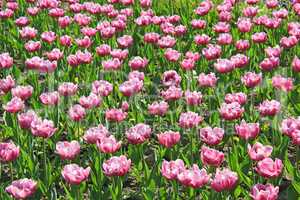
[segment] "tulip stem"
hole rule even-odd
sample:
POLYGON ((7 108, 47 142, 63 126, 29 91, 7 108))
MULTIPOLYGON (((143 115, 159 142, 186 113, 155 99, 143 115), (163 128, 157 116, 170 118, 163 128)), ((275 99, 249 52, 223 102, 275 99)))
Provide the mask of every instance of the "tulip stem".
POLYGON ((46 148, 46 139, 43 139, 43 149, 44 159, 43 157, 44 164, 45 176, 46 184, 48 182, 47 177, 47 166, 46 155, 47 157, 46 148))
POLYGON ((13 180, 13 166, 11 161, 9 165, 10 165, 10 171, 11 179, 11 183, 13 180))

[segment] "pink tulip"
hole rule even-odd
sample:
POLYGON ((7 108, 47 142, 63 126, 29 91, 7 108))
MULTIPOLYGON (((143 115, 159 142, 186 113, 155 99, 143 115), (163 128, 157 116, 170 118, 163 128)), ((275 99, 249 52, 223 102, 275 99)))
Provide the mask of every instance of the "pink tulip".
POLYGON ((211 39, 208 35, 204 34, 200 35, 195 35, 194 40, 194 42, 198 45, 205 45, 209 44, 209 43, 211 39))
POLYGON ((122 64, 122 62, 117 58, 112 58, 114 59, 105 60, 107 61, 102 61, 102 65, 104 70, 117 70, 121 68, 122 64))
POLYGON ((203 165, 210 165, 216 167, 220 166, 224 160, 224 153, 208 147, 204 146, 202 146, 200 155, 203 165))
POLYGON ((291 91, 293 88, 293 79, 291 78, 287 78, 280 76, 282 75, 277 75, 273 77, 272 78, 272 83, 273 87, 274 87, 278 89, 282 90, 286 92, 291 91))
POLYGON ((167 60, 171 62, 175 62, 178 61, 181 55, 181 53, 180 53, 176 50, 168 48, 165 52, 164 55, 167 60))
POLYGON ((231 12, 225 11, 221 11, 220 13, 219 11, 218 19, 219 17, 219 21, 226 22, 230 22, 232 18, 231 12))
POLYGON ((3 105, 4 110, 7 112, 11 113, 15 113, 20 111, 24 109, 25 107, 24 102, 18 97, 14 97, 5 105, 3 105))
POLYGON ((234 68, 234 66, 233 62, 232 62, 228 59, 217 59, 217 60, 214 64, 214 68, 220 73, 227 73, 231 72, 234 68))
POLYGON ((74 140, 70 142, 66 141, 60 141, 56 143, 56 149, 55 153, 59 155, 61 159, 66 160, 73 160, 80 152, 80 145, 78 141, 74 140))
POLYGON ((48 15, 49 13, 49 16, 56 18, 64 16, 64 9, 60 8, 52 8, 51 10, 50 8, 48 15))
POLYGON ((11 182, 13 183, 12 184, 6 187, 5 190, 7 193, 11 194, 14 198, 19 199, 25 199, 33 195, 35 192, 37 188, 37 182, 31 179, 25 178, 11 182))
POLYGON ((86 113, 85 108, 83 108, 80 104, 76 104, 72 106, 71 107, 68 112, 69 117, 74 121, 80 121, 85 117, 86 113))
POLYGON ((74 20, 77 24, 81 26, 85 26, 89 25, 92 19, 90 19, 92 18, 84 14, 78 13, 79 14, 75 14, 74 19, 74 20))
POLYGON ((42 103, 42 104, 47 105, 57 105, 59 103, 60 97, 58 92, 56 91, 52 92, 50 92, 42 93, 39 97, 39 98, 42 103))
POLYGON ((169 106, 167 102, 163 101, 159 102, 155 101, 157 102, 153 102, 152 104, 148 105, 148 110, 149 114, 153 115, 157 115, 161 116, 165 115, 165 114, 168 110, 169 106))
POLYGON ((260 184, 256 184, 251 188, 250 197, 254 200, 277 200, 279 192, 279 186, 275 187, 271 184, 265 184, 267 185, 260 184))
POLYGON ((252 24, 251 19, 247 18, 238 18, 237 25, 239 31, 243 33, 250 32, 252 27, 252 24))
POLYGON ((265 158, 269 157, 271 154, 273 149, 272 146, 267 145, 265 146, 262 144, 258 142, 257 142, 251 147, 250 143, 249 145, 248 143, 248 154, 252 160, 257 161, 263 160, 265 158))
POLYGON ((132 46, 133 42, 133 40, 132 36, 128 35, 124 35, 124 36, 117 38, 117 42, 120 47, 123 48, 127 48, 131 46, 132 46))
POLYGON ((264 49, 264 50, 268 57, 280 57, 282 49, 278 46, 274 46, 276 47, 271 48, 273 47, 268 47, 264 49))
POLYGON ((243 15, 247 17, 255 17, 258 12, 258 7, 249 6, 247 7, 243 10, 243 15))
POLYGON ((214 87, 216 84, 218 79, 215 75, 215 74, 211 72, 212 73, 206 74, 203 73, 199 74, 198 78, 198 82, 199 86, 204 87, 214 87))
POLYGON ((282 161, 281 160, 276 158, 274 162, 271 158, 264 158, 264 159, 260 161, 257 163, 257 167, 255 169, 259 175, 260 175, 266 178, 273 178, 277 177, 281 174, 283 167, 282 161))
POLYGON ((40 11, 40 8, 36 7, 28 7, 26 11, 27 11, 28 15, 32 16, 36 16, 40 11))
POLYGON ((160 38, 157 42, 157 43, 160 48, 173 48, 171 47, 175 46, 176 42, 176 39, 171 36, 167 35, 169 36, 164 36, 160 38))
POLYGON ((264 116, 274 116, 278 113, 280 112, 281 106, 280 102, 279 102, 275 100, 270 100, 272 101, 266 100, 262 102, 258 107, 258 109, 261 115, 264 116))
POLYGON ((62 46, 71 46, 72 42, 72 38, 71 37, 67 35, 64 35, 60 37, 59 41, 62 46))
POLYGON ((95 107, 99 107, 101 105, 102 101, 101 97, 100 97, 93 93, 92 93, 88 96, 84 96, 80 97, 79 102, 80 105, 86 109, 90 109, 95 107))
POLYGON ((296 130, 293 132, 292 133, 291 135, 292 143, 296 145, 300 145, 300 130, 296 130))
POLYGON ((37 41, 36 42, 32 41, 28 41, 24 46, 27 51, 29 52, 33 52, 37 51, 41 49, 41 42, 37 41))
POLYGON ((0 96, 2 92, 3 94, 4 92, 4 94, 9 92, 15 85, 15 82, 13 78, 11 77, 13 76, 7 75, 9 76, 4 77, 6 78, 0 79, 0 96))
POLYGON ((147 8, 151 7, 152 3, 152 0, 140 0, 140 3, 141 7, 146 8, 147 8))
POLYGON ((22 39, 31 39, 35 38, 37 34, 37 30, 34 28, 26 26, 27 27, 23 27, 20 31, 20 35, 22 39))
POLYGON ((206 26, 206 21, 201 19, 193 19, 191 22, 192 27, 195 29, 204 29, 206 26))
POLYGON ((163 160, 161 168, 161 172, 163 176, 164 177, 169 180, 175 180, 179 174, 185 170, 184 162, 180 159, 178 159, 174 161, 169 161, 163 160))
POLYGON ((284 119, 281 124, 281 129, 282 133, 290 137, 292 136, 292 133, 298 130, 300 130, 300 119, 290 118, 286 118, 288 119, 284 119))
POLYGON ((258 0, 246 0, 246 3, 251 5, 256 4, 260 1, 258 0))
POLYGON ((236 49, 240 51, 245 51, 250 48, 250 44, 248 40, 238 40, 235 44, 236 49))
POLYGON ((181 63, 181 68, 185 70, 190 70, 194 69, 195 65, 195 61, 192 59, 183 59, 181 63))
POLYGON ((300 60, 296 55, 292 61, 292 69, 296 72, 300 72, 300 60))
POLYGON ((14 11, 8 8, 5 9, 0 11, 0 19, 6 19, 10 18, 14 15, 14 11))
POLYGON ((195 106, 201 104, 202 102, 202 93, 200 92, 195 91, 191 92, 189 90, 185 92, 185 98, 187 105, 195 106))
POLYGON ((131 79, 139 79, 140 81, 144 81, 144 78, 145 76, 143 72, 141 72, 134 70, 135 71, 131 71, 128 75, 128 79, 130 80, 131 79))
POLYGON ((58 18, 58 23, 60 28, 65 28, 69 26, 72 22, 73 21, 71 17, 69 16, 63 16, 58 18))
POLYGON ((261 69, 266 71, 270 71, 278 67, 280 63, 280 61, 278 57, 269 57, 271 58, 266 58, 260 63, 260 67, 261 69))
POLYGON ((221 128, 216 127, 212 129, 211 127, 204 127, 206 128, 201 128, 199 131, 200 140, 209 145, 215 145, 219 144, 222 140, 224 135, 224 130, 221 128))
POLYGON ((75 42, 79 47, 84 48, 88 48, 92 45, 92 41, 91 40, 88 36, 84 36, 84 38, 80 39, 75 39, 75 42))
POLYGON ((170 71, 166 71, 163 73, 162 82, 163 85, 168 87, 171 86, 179 86, 181 82, 181 78, 177 73, 175 70, 168 70, 170 71))
POLYGON ((10 56, 8 53, 4 53, 0 54, 0 69, 7 69, 12 67, 13 63, 13 58, 11 57, 10 56))
POLYGON ((12 142, 6 142, 4 143, 0 143, 0 161, 3 162, 10 162, 16 160, 19 156, 20 152, 20 148, 17 146, 12 142))
POLYGON ((65 82, 61 84, 60 84, 58 88, 58 91, 60 95, 65 96, 71 96, 75 95, 78 89, 78 85, 71 82, 65 82))
POLYGON ((273 11, 272 14, 273 17, 276 18, 284 19, 287 18, 288 14, 288 11, 286 9, 282 8, 281 9, 273 11))
POLYGON ((127 113, 120 109, 110 109, 105 112, 105 117, 108 121, 119 122, 123 121, 127 117, 127 113))
POLYGON ((208 183, 210 179, 210 175, 208 175, 205 169, 199 169, 198 165, 194 164, 193 165, 190 169, 185 169, 177 175, 179 182, 185 186, 195 188, 200 188, 207 184, 208 183))
POLYGON ((217 45, 208 44, 206 48, 202 49, 202 53, 206 59, 210 61, 211 60, 213 60, 219 58, 222 52, 221 46, 217 45))
POLYGON ((54 134, 57 129, 58 128, 55 128, 53 121, 45 119, 43 120, 40 118, 35 118, 31 123, 31 132, 33 136, 36 136, 44 138, 49 138, 54 134))
POLYGON ((16 25, 20 27, 22 27, 26 26, 30 24, 30 20, 26 17, 19 17, 19 18, 15 20, 16 25))
POLYGON ((29 111, 19 114, 18 114, 17 118, 18 116, 18 120, 19 126, 23 129, 30 129, 32 121, 38 118, 37 114, 32 110, 29 110, 29 111))
POLYGON ((231 57, 230 59, 233 64, 235 68, 242 68, 246 66, 249 62, 250 58, 245 55, 241 54, 237 54, 232 56, 231 57))
POLYGON ((229 45, 233 42, 233 38, 232 38, 231 34, 227 33, 221 33, 217 38, 217 43, 220 45, 229 45))
POLYGON ((25 86, 18 86, 14 88, 11 90, 12 94, 14 97, 18 97, 23 100, 25 100, 31 97, 33 92, 33 87, 29 85, 25 86))
POLYGON ((213 5, 211 1, 207 0, 202 2, 201 2, 198 7, 194 10, 195 14, 200 15, 198 16, 203 16, 207 15, 212 8, 213 5))
POLYGON ((55 49, 52 49, 52 51, 46 53, 47 58, 51 61, 55 61, 59 60, 63 58, 63 52, 59 51, 61 50, 57 48, 53 48, 55 49))
POLYGON ((181 113, 180 115, 179 122, 179 126, 183 128, 192 128, 197 126, 203 121, 203 117, 199 116, 197 113, 190 111, 189 111, 185 113, 181 113))
POLYGON ((96 48, 96 51, 99 56, 105 56, 110 55, 111 49, 111 47, 110 46, 106 44, 103 44, 96 48))
POLYGON ((259 123, 246 123, 243 119, 240 125, 235 125, 235 129, 237 134, 242 138, 246 140, 252 139, 256 137, 260 132, 260 130, 259 123))
POLYGON ((120 91, 124 96, 128 96, 128 97, 133 95, 139 92, 143 89, 143 81, 141 81, 138 79, 128 79, 130 80, 126 81, 119 85, 119 89, 120 91))
POLYGON ((259 33, 254 33, 251 38, 252 38, 253 42, 258 43, 263 43, 267 41, 268 37, 266 33, 264 32, 257 32, 259 33))
POLYGON ((119 141, 118 143, 117 141, 113 135, 108 136, 110 137, 105 137, 100 140, 97 141, 97 146, 99 150, 103 153, 113 153, 119 150, 121 146, 121 142, 119 141))
POLYGON ((132 127, 128 130, 125 132, 126 136, 129 142, 133 144, 141 144, 145 142, 145 141, 151 137, 151 131, 152 131, 149 125, 143 124, 144 123, 140 123, 132 127))
POLYGON ((242 117, 244 110, 239 103, 235 102, 231 103, 228 103, 230 104, 224 103, 222 104, 220 109, 219 110, 221 117, 226 120, 234 120, 242 117))
POLYGON ((282 37, 280 40, 280 46, 282 46, 284 48, 291 48, 295 46, 295 44, 296 46, 298 42, 298 38, 295 36, 290 36, 288 37, 282 37))
POLYGON ((102 125, 100 125, 96 127, 92 127, 87 130, 84 135, 83 138, 87 143, 92 144, 96 144, 98 140, 99 141, 100 141, 105 138, 109 136, 110 134, 108 130, 102 125))
POLYGON ((49 43, 50 44, 56 40, 56 34, 53 32, 51 31, 47 31, 49 32, 43 32, 41 35, 41 39, 45 42, 49 43))
POLYGON ((111 49, 110 55, 114 58, 116 58, 120 60, 121 61, 127 58, 129 53, 130 52, 126 49, 122 50, 123 49, 113 49, 112 51, 111 49))
POLYGON ((87 180, 88 177, 90 173, 90 167, 88 167, 85 169, 81 167, 76 164, 67 164, 69 165, 65 165, 61 173, 66 182, 67 182, 72 185, 78 185, 82 182, 86 180, 87 180))
POLYGON ((110 83, 104 80, 100 80, 100 81, 97 80, 92 83, 92 92, 95 94, 102 96, 108 96, 113 90, 113 85, 110 83))
POLYGON ((149 43, 157 43, 160 37, 160 36, 159 34, 154 32, 149 32, 151 33, 146 33, 144 36, 144 42, 149 43))
POLYGON ((239 92, 238 93, 234 93, 230 94, 230 93, 225 95, 225 102, 227 103, 231 103, 236 102, 240 104, 241 105, 245 104, 247 100, 247 95, 245 93, 239 92))
POLYGON ((252 88, 256 86, 261 83, 262 79, 262 74, 257 74, 253 72, 246 72, 242 78, 241 79, 242 83, 247 86, 247 87, 252 88))
POLYGON ((225 22, 219 22, 213 26, 213 31, 215 31, 217 33, 228 33, 230 31, 230 27, 229 23, 225 22))
POLYGON ((168 89, 161 92, 161 95, 165 101, 173 101, 177 100, 181 98, 183 93, 181 89, 181 88, 173 86, 170 86, 168 89))
POLYGON ((225 190, 230 190, 234 188, 237 185, 238 181, 238 176, 236 172, 233 172, 229 169, 226 168, 222 170, 218 169, 217 168, 215 176, 211 183, 211 186, 215 191, 220 192, 224 191, 225 190))
POLYGON ((157 135, 159 143, 168 148, 170 148, 177 144, 179 142, 181 137, 180 138, 180 133, 178 132, 170 131, 166 131, 162 133, 157 135))
POLYGON ((105 161, 102 166, 104 174, 107 176, 124 176, 129 170, 131 166, 131 160, 126 158, 126 156, 122 155, 118 157, 116 156, 111 157, 110 159, 105 161))

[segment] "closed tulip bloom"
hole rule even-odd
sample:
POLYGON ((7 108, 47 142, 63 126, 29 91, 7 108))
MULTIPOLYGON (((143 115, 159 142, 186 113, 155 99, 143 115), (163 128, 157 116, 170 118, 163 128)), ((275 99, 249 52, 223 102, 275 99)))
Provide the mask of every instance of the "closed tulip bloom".
POLYGON ((7 75, 9 76, 4 77, 6 78, 0 79, 0 96, 2 92, 3 94, 4 92, 4 94, 9 92, 15 85, 15 81, 11 75, 7 75))
POLYGON ((221 11, 220 13, 219 11, 218 19, 219 17, 219 21, 226 22, 230 22, 232 18, 231 12, 225 11, 221 11))
POLYGON ((172 147, 179 142, 181 137, 179 132, 170 131, 166 131, 162 133, 157 135, 159 143, 168 148, 171 148, 172 147))
POLYGON ((26 26, 30 24, 30 20, 26 17, 20 17, 15 20, 15 24, 20 27, 22 27, 26 26))
POLYGON ((221 56, 222 50, 220 46, 218 45, 216 45, 208 44, 207 47, 202 50, 202 53, 206 59, 210 61, 211 60, 213 60, 219 58, 221 56))
POLYGON ((264 145, 258 142, 257 142, 251 147, 250 143, 249 145, 248 143, 248 154, 252 160, 257 161, 259 161, 270 156, 272 152, 273 148, 273 147, 268 145, 264 145))
POLYGON ((288 37, 282 37, 280 40, 280 46, 282 46, 284 48, 291 48, 295 46, 295 44, 296 46, 299 40, 296 36, 290 36, 288 37))
POLYGON ((3 162, 10 162, 16 160, 19 156, 20 152, 20 148, 17 146, 12 142, 3 142, 5 143, 0 143, 0 161, 3 162))
POLYGON ((165 115, 168 110, 169 106, 167 102, 163 101, 158 102, 156 101, 152 103, 153 104, 148 105, 148 110, 149 114, 153 115, 157 115, 161 116, 165 115))
POLYGON ((33 120, 31 124, 31 131, 32 135, 44 138, 49 138, 54 134, 57 129, 58 128, 55 128, 53 121, 45 119, 43 121, 41 118, 37 118, 33 120))
POLYGON ((196 113, 191 111, 189 111, 185 113, 181 113, 180 115, 179 122, 179 126, 183 128, 193 128, 199 125, 203 120, 203 118, 196 113))
POLYGON ((121 146, 121 142, 119 141, 118 143, 117 141, 113 135, 108 136, 110 137, 105 137, 100 140, 97 141, 97 146, 99 150, 103 153, 113 153, 119 150, 121 146))
POLYGON ((66 160, 73 160, 80 152, 80 145, 78 141, 74 140, 70 142, 66 141, 60 141, 56 143, 56 149, 55 153, 59 155, 61 159, 66 160))
POLYGON ((58 91, 60 95, 65 96, 71 96, 75 95, 78 89, 78 85, 71 82, 65 82, 61 84, 60 84, 58 88, 58 91))
POLYGON ((226 168, 222 170, 218 169, 217 168, 215 176, 211 183, 211 186, 215 191, 220 192, 224 191, 225 190, 230 190, 234 188, 238 182, 238 176, 236 172, 233 172, 229 169, 226 168))
POLYGON ((33 87, 29 85, 25 86, 18 86, 14 88, 11 90, 12 94, 14 97, 18 97, 23 100, 25 100, 31 97, 33 92, 33 87))
POLYGON ((176 50, 168 48, 165 52, 164 55, 167 60, 171 62, 175 62, 178 61, 181 55, 181 53, 176 50))
POLYGON ((248 40, 238 40, 237 42, 236 40, 235 46, 238 51, 245 51, 250 48, 250 44, 248 40))
POLYGON ((20 31, 19 30, 21 38, 24 39, 32 39, 36 37, 37 33, 38 33, 36 29, 31 27, 25 26, 27 27, 23 27, 20 31))
POLYGON ((71 37, 67 35, 64 35, 60 37, 59 41, 62 46, 67 46, 67 47, 71 46, 72 42, 72 38, 71 37))
POLYGON ((59 50, 61 49, 55 48, 53 49, 49 52, 46 53, 47 58, 51 61, 56 61, 61 59, 62 57, 63 59, 63 52, 61 51, 59 50))
POLYGON ((214 64, 214 68, 220 73, 227 73, 231 72, 234 68, 234 65, 232 61, 228 59, 217 59, 217 60, 214 64))
POLYGON ((259 113, 260 111, 260 115, 265 116, 274 116, 278 113, 279 113, 281 109, 281 105, 280 102, 279 102, 275 100, 266 100, 262 102, 258 107, 259 113))
POLYGON ((272 83, 273 87, 277 88, 278 89, 282 90, 286 92, 291 91, 293 88, 293 79, 291 78, 287 78, 283 77, 280 75, 274 75, 276 76, 272 77, 272 83))
POLYGON ((217 38, 217 43, 220 45, 228 45, 232 43, 233 41, 232 35, 228 33, 221 33, 217 38))
POLYGON ((185 53, 185 59, 190 59, 196 62, 197 61, 200 59, 200 53, 196 52, 188 51, 185 53))
POLYGON ((13 58, 11 57, 10 56, 8 53, 4 53, 0 54, 0 69, 7 69, 12 67, 13 63, 13 58))
POLYGON ((177 72, 174 70, 168 70, 170 71, 165 71, 163 74, 162 79, 162 83, 163 85, 168 87, 171 86, 179 86, 181 82, 181 76, 179 76, 177 72))
POLYGON ((69 16, 61 16, 63 17, 59 17, 58 20, 58 24, 60 27, 61 28, 65 28, 69 26, 72 22, 73 21, 71 17, 69 16))
POLYGON ((220 109, 219 110, 221 117, 226 120, 233 120, 241 118, 244 112, 244 108, 242 108, 240 104, 236 102, 232 102, 234 103, 228 103, 230 104, 224 103, 222 104, 220 109))
POLYGON ((243 11, 243 15, 246 17, 255 17, 257 15, 258 11, 258 7, 250 6, 246 7, 243 11))
POLYGON ((95 107, 99 107, 101 105, 102 101, 101 97, 100 97, 93 93, 92 93, 88 96, 84 96, 80 97, 79 102, 80 105, 86 109, 90 109, 95 107))
POLYGON ((185 92, 185 98, 187 105, 195 106, 201 104, 202 102, 202 93, 200 92, 194 91, 192 92, 188 90, 188 91, 185 92))
POLYGON ((292 69, 296 72, 300 72, 300 60, 296 55, 292 61, 292 69))
POLYGON ((141 0, 139 1, 141 6, 141 7, 146 8, 147 8, 151 7, 152 3, 152 0, 141 0))
POLYGON ((208 35, 204 34, 200 35, 195 35, 194 40, 194 42, 198 45, 205 45, 209 44, 209 43, 211 39, 208 35))
POLYGON ((230 31, 230 27, 229 23, 225 22, 219 22, 213 26, 213 31, 215 31, 217 33, 228 33, 230 31))
POLYGON ((144 36, 144 42, 149 43, 157 43, 160 37, 160 36, 159 34, 154 32, 149 32, 151 33, 146 33, 144 36))
POLYGON ((151 137, 151 133, 152 131, 149 125, 142 123, 140 123, 138 124, 126 131, 126 136, 129 142, 133 144, 141 144, 145 142, 145 141, 151 137))
POLYGON ((185 170, 184 162, 180 159, 176 159, 178 160, 172 161, 174 160, 170 161, 163 160, 161 168, 161 172, 163 176, 164 177, 169 180, 176 180, 178 175, 185 170))
POLYGON ((75 42, 79 47, 84 48, 88 48, 92 45, 92 41, 88 36, 84 36, 84 38, 79 39, 75 39, 75 42))
POLYGON ((34 120, 38 117, 36 113, 32 110, 29 110, 26 112, 18 114, 18 120, 19 126, 23 129, 30 129, 32 121, 34 120))
POLYGON ((39 41, 34 42, 36 41, 28 41, 24 46, 27 51, 29 52, 33 52, 37 51, 41 49, 41 42, 39 41))
POLYGON ((101 45, 100 46, 96 48, 96 51, 99 56, 105 56, 110 55, 111 49, 111 47, 109 45, 105 44, 101 45))
POLYGON ((204 146, 202 146, 200 155, 203 165, 210 165, 216 167, 220 166, 224 160, 224 153, 214 149, 204 146))
POLYGON ((76 56, 79 63, 80 64, 87 64, 91 63, 93 58, 91 53, 86 50, 83 52, 79 50, 79 51, 76 52, 75 56, 76 56))
POLYGON ((33 16, 35 16, 39 13, 40 9, 41 8, 35 7, 29 7, 26 9, 26 13, 27 11, 28 15, 33 16))
POLYGON ((252 24, 251 19, 247 18, 239 18, 237 22, 237 26, 239 31, 243 33, 250 32, 252 27, 252 24))
POLYGON ((127 117, 127 113, 122 110, 123 109, 110 109, 105 112, 105 117, 108 121, 119 122, 123 121, 127 117))
POLYGON ((109 136, 110 134, 108 130, 102 125, 100 125, 96 127, 92 127, 85 131, 83 138, 87 143, 91 144, 95 144, 99 141, 100 141, 105 138, 109 136))
POLYGON ((56 41, 56 34, 54 32, 50 31, 46 32, 43 32, 41 35, 41 39, 45 42, 50 43, 54 42, 55 39, 56 41))
POLYGON ((68 55, 67 59, 68 63, 71 67, 77 67, 79 65, 79 61, 76 55, 70 54, 72 55, 68 55))
POLYGON ((206 74, 203 73, 199 74, 198 78, 198 82, 199 86, 204 87, 214 87, 216 84, 218 79, 215 75, 215 74, 211 72, 212 73, 206 74))
POLYGON ((59 103, 60 97, 58 92, 56 91, 52 92, 50 92, 42 93, 39 97, 39 98, 42 103, 42 104, 47 105, 57 105, 59 103))
POLYGON ((24 102, 18 97, 14 97, 5 105, 3 105, 4 110, 7 112, 11 113, 15 113, 20 111, 24 109, 25 107, 24 102))
POLYGON ((268 57, 280 57, 282 49, 282 47, 281 49, 278 45, 276 46, 272 48, 273 47, 268 47, 264 49, 264 50, 268 57))
POLYGON ((134 79, 130 79, 127 81, 126 81, 119 85, 119 89, 121 93, 125 96, 129 96, 128 97, 133 95, 136 94, 142 90, 143 86, 143 81, 140 80, 136 78, 134 79))
POLYGON ((78 15, 77 13, 74 17, 74 20, 77 24, 81 26, 85 26, 89 25, 92 19, 90 18, 92 17, 90 17, 85 14, 78 13, 78 15))
POLYGON ((246 94, 242 92, 237 92, 239 93, 233 93, 229 94, 231 93, 225 95, 225 102, 227 103, 231 103, 236 102, 240 104, 241 105, 245 104, 247 100, 247 96, 246 94))
POLYGON ((242 78, 241 79, 242 83, 246 86, 250 88, 252 88, 256 86, 261 83, 262 79, 262 74, 257 74, 253 72, 246 72, 242 78))
POLYGON ((104 70, 117 70, 121 68, 122 64, 122 62, 117 58, 112 58, 114 59, 105 60, 107 61, 102 61, 102 65, 104 70))
POLYGON ((107 176, 123 176, 129 172, 131 165, 131 160, 129 159, 127 159, 127 157, 123 155, 120 156, 119 157, 115 156, 111 157, 110 159, 105 161, 102 166, 103 170, 103 173, 107 176))
POLYGON ((198 7, 194 10, 195 14, 200 15, 198 16, 203 16, 207 15, 212 8, 213 5, 211 1, 204 1, 200 3, 198 7))
POLYGON ((133 43, 133 39, 132 36, 128 35, 124 35, 124 36, 117 38, 117 42, 120 47, 122 48, 126 48, 130 47, 133 43))
POLYGON ((214 127, 215 128, 208 127, 204 127, 206 128, 201 128, 199 131, 200 140, 209 145, 215 145, 219 144, 222 140, 224 135, 224 130, 222 128, 214 127))
POLYGON ((260 130, 259 123, 246 123, 243 119, 242 121, 239 125, 235 125, 235 128, 236 132, 239 136, 240 137, 246 140, 252 139, 256 137, 260 132, 260 130))
POLYGON ((206 21, 205 20, 197 19, 193 19, 191 22, 192 27, 195 29, 204 29, 206 26, 206 21))
POLYGON ((250 197, 254 200, 277 200, 279 192, 279 186, 275 187, 271 184, 265 184, 267 185, 259 184, 255 184, 251 189, 250 193, 250 197))
POLYGON ((113 90, 113 85, 107 81, 103 80, 97 80, 92 83, 92 92, 95 94, 102 96, 108 96, 113 90))
POLYGON ((198 165, 194 164, 193 165, 190 169, 185 169, 180 173, 179 173, 177 177, 180 183, 184 185, 185 186, 194 188, 194 189, 203 187, 205 185, 209 182, 210 178, 210 175, 208 175, 205 169, 199 169, 198 165))
POLYGON ((275 18, 286 19, 288 15, 288 13, 289 13, 287 9, 283 8, 282 8, 278 10, 274 10, 272 13, 272 16, 275 18))
POLYGON ((189 58, 190 59, 183 59, 181 63, 180 64, 182 69, 186 70, 190 70, 194 69, 195 65, 195 61, 194 60, 189 58))
POLYGON ((82 182, 86 180, 87 180, 88 177, 90 173, 90 167, 85 168, 85 169, 81 167, 76 164, 67 164, 69 165, 65 165, 61 173, 66 182, 67 182, 72 185, 78 185, 82 182))
POLYGON ((131 71, 128 75, 128 79, 130 80, 131 79, 139 79, 140 81, 144 81, 145 76, 144 73, 145 72, 141 72, 134 70, 135 71, 131 71))
POLYGON ((37 182, 31 179, 25 178, 11 182, 13 183, 12 184, 6 187, 5 190, 7 193, 11 194, 14 198, 19 199, 25 199, 33 195, 35 192, 37 188, 37 182))
POLYGON ((111 49, 110 55, 114 58, 116 58, 120 60, 121 61, 127 58, 129 53, 128 49, 123 49, 125 50, 119 49, 113 49, 112 51, 111 49))
POLYGON ((174 101, 180 99, 182 97, 183 93, 181 89, 181 88, 173 86, 170 86, 169 88, 161 92, 161 95, 165 101, 174 101))
POLYGON ((176 42, 176 39, 174 37, 167 35, 169 36, 164 36, 160 38, 157 42, 158 46, 161 48, 173 48, 171 47, 175 46, 176 42))
POLYGON ((293 132, 292 133, 291 135, 292 143, 296 145, 300 145, 300 130, 296 130, 293 132))
POLYGON ((264 32, 257 32, 259 33, 254 33, 251 38, 252 38, 252 41, 256 43, 262 43, 266 42, 268 38, 266 33, 264 32))
POLYGON ((230 59, 233 64, 235 68, 242 68, 246 66, 249 62, 250 58, 245 55, 241 54, 235 54, 237 55, 233 55, 230 59))
POLYGON ((283 167, 282 161, 281 160, 276 158, 274 162, 271 158, 264 158, 264 159, 260 161, 257 163, 257 167, 255 169, 259 175, 260 175, 266 178, 273 178, 277 177, 281 174, 283 167))
POLYGON ((144 69, 148 64, 148 60, 145 58, 144 58, 137 56, 138 57, 134 57, 129 61, 128 65, 132 68, 131 69, 135 70, 144 69))
POLYGON ((80 104, 76 104, 74 105, 69 109, 68 114, 70 118, 74 121, 80 121, 85 117, 86 113, 85 108, 83 108, 80 104))

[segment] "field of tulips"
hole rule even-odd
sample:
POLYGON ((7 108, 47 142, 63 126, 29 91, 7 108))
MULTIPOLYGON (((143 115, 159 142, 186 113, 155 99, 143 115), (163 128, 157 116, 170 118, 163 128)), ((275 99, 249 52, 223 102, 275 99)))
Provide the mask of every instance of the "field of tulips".
POLYGON ((124 199, 133 200, 191 200, 238 200, 300 200, 300 194, 300 0, 289 1, 271 0, 99 0, 92 1, 75 0, 1 0, 0 5, 0 200, 16 199, 59 200, 71 199, 114 200, 124 199))

